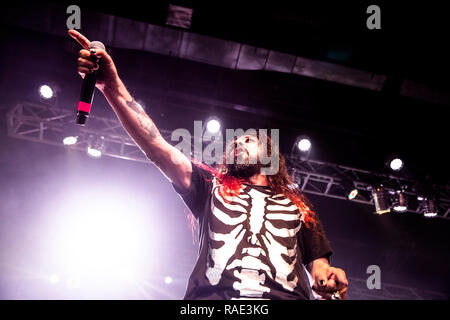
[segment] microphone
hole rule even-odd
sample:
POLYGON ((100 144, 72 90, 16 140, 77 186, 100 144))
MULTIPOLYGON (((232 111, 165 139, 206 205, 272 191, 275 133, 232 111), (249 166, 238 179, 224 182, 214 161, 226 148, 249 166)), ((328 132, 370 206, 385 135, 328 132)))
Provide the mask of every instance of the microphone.
MULTIPOLYGON (((93 99, 97 75, 97 69, 92 73, 86 74, 83 80, 81 90, 80 97, 78 105, 77 112, 76 124, 83 126, 85 125, 90 112, 91 107, 93 99)), ((89 46, 89 49, 101 49, 105 50, 105 47, 103 43, 98 41, 92 41, 89 46)))

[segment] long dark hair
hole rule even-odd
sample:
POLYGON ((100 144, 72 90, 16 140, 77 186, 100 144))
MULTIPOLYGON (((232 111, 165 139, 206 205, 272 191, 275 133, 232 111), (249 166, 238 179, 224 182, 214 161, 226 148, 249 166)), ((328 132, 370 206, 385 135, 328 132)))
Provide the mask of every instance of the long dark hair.
MULTIPOLYGON (((275 194, 282 194, 292 202, 298 209, 299 219, 303 219, 307 227, 316 227, 316 215, 312 205, 306 197, 298 188, 294 187, 294 183, 288 173, 284 156, 278 151, 279 169, 275 174, 266 176, 269 186, 275 194)), ((217 169, 210 168, 203 164, 195 163, 194 164, 198 165, 211 172, 215 177, 220 185, 219 192, 226 202, 230 202, 226 198, 237 196, 245 180, 241 178, 234 177, 228 173, 228 168, 226 162, 228 152, 234 147, 234 142, 228 145, 223 156, 222 163, 218 165, 217 169)), ((272 140, 267 134, 267 154, 270 158, 272 154, 272 140)), ((258 133, 257 135, 258 139, 260 138, 258 133)))

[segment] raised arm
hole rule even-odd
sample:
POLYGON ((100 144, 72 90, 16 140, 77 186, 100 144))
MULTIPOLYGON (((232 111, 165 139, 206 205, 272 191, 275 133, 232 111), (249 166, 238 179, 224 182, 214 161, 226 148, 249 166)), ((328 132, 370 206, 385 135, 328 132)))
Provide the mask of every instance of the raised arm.
POLYGON ((162 136, 152 120, 134 100, 119 77, 116 67, 112 59, 106 51, 99 49, 89 52, 89 40, 80 33, 74 30, 69 30, 69 35, 80 43, 84 49, 80 50, 80 56, 78 59, 78 72, 82 77, 86 74, 98 69, 96 87, 102 92, 121 122, 126 131, 146 155, 148 159, 154 163, 163 173, 166 177, 181 189, 186 191, 190 186, 190 179, 192 171, 191 162, 179 150, 168 143, 162 136))

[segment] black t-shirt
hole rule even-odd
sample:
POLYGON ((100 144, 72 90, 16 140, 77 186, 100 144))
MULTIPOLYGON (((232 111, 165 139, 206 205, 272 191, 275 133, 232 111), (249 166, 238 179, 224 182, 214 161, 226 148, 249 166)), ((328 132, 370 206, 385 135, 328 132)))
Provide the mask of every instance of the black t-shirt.
POLYGON ((310 292, 303 273, 303 266, 316 259, 330 256, 332 251, 319 220, 317 220, 317 229, 307 228, 298 216, 298 209, 289 199, 280 194, 276 194, 268 187, 243 184, 238 196, 228 199, 232 201, 228 204, 218 192, 219 185, 210 173, 192 163, 192 173, 190 189, 183 193, 173 184, 174 188, 180 195, 199 223, 199 256, 189 280, 184 299, 290 299, 309 299, 310 292))

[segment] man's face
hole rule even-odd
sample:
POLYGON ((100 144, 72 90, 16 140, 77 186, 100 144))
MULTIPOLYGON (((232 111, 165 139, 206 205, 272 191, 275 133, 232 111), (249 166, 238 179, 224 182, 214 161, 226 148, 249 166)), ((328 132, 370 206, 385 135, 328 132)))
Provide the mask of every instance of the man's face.
POLYGON ((234 163, 231 164, 227 163, 228 172, 232 175, 237 177, 248 178, 259 172, 261 168, 261 164, 259 160, 260 151, 261 152, 257 137, 252 135, 244 135, 236 139, 234 143, 228 152, 233 154, 234 163))
POLYGON ((257 137, 250 135, 244 135, 235 140, 234 146, 232 152, 234 152, 234 162, 240 164, 244 163, 249 165, 249 163, 256 164, 260 152, 259 145, 257 137))

